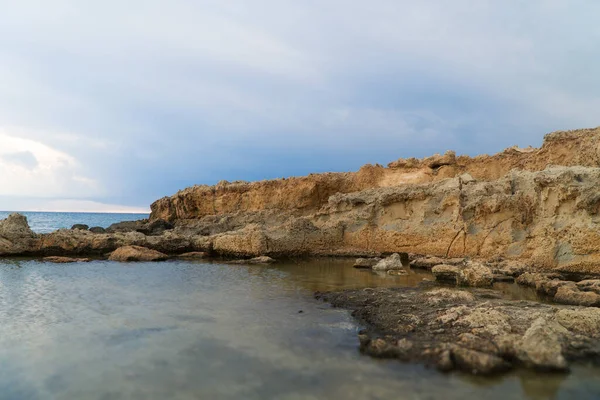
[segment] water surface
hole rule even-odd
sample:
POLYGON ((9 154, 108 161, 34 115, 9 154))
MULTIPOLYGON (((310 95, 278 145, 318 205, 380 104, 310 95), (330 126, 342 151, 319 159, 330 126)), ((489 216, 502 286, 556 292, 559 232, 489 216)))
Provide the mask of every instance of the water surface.
POLYGON ((359 354, 356 333, 359 328, 346 310, 331 308, 313 298, 313 291, 388 285, 414 285, 430 276, 424 273, 393 277, 353 269, 348 261, 326 260, 281 263, 270 266, 249 266, 196 262, 136 263, 121 264, 105 261, 77 264, 58 265, 29 260, 0 260, 0 394, 7 399, 459 399, 594 399, 600 392, 600 375, 596 369, 579 367, 570 375, 545 375, 522 373, 494 379, 475 378, 459 374, 443 374, 418 366, 391 361, 375 360, 359 354))

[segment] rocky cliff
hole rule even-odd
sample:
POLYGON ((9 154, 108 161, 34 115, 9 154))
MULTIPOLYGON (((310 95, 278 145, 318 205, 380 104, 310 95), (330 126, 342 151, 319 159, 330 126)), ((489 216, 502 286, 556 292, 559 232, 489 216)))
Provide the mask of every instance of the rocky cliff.
POLYGON ((330 173, 252 183, 238 182, 188 188, 153 204, 149 225, 137 229, 134 224, 123 232, 101 233, 62 230, 48 235, 35 235, 18 216, 0 224, 0 254, 35 254, 52 255, 105 253, 123 245, 143 246, 167 253, 202 251, 210 254, 234 257, 305 255, 378 255, 384 253, 407 252, 440 256, 490 259, 499 257, 523 261, 530 267, 582 273, 600 273, 600 141, 600 128, 552 133, 546 136, 542 147, 522 149, 514 147, 492 156, 458 157, 452 152, 423 159, 401 159, 390 163, 387 167, 368 165, 353 173, 330 173))
POLYGON ((368 165, 353 173, 314 174, 304 177, 257 182, 223 182, 213 187, 195 186, 152 204, 151 220, 163 219, 175 223, 177 231, 200 235, 205 250, 233 256, 308 254, 353 255, 388 253, 399 251, 442 256, 466 256, 487 259, 497 257, 525 260, 533 267, 578 272, 599 272, 600 250, 600 191, 597 184, 600 180, 600 128, 546 134, 542 147, 522 149, 514 147, 492 156, 458 157, 452 152, 423 159, 399 159, 386 167, 368 165))

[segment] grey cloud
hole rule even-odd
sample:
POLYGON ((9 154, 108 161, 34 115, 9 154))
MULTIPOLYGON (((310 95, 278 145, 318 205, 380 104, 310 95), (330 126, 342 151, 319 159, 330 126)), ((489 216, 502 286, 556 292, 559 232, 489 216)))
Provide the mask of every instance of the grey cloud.
POLYGON ((387 162, 402 156, 421 156, 454 148, 460 153, 494 152, 511 145, 538 145, 547 131, 599 125, 600 77, 596 72, 600 31, 595 20, 600 4, 592 0, 507 2, 373 0, 369 2, 268 0, 244 1, 108 1, 83 4, 74 0, 56 0, 46 7, 33 0, 4 3, 0 23, 0 123, 27 128, 23 134, 69 154, 78 160, 84 173, 105 187, 112 197, 104 200, 140 206, 189 184, 303 174, 311 171, 356 169, 365 162, 387 162))
POLYGON ((34 154, 29 151, 22 151, 24 152, 19 152, 4 154, 0 155, 0 159, 8 163, 20 166, 31 170, 37 167, 40 164, 34 154))

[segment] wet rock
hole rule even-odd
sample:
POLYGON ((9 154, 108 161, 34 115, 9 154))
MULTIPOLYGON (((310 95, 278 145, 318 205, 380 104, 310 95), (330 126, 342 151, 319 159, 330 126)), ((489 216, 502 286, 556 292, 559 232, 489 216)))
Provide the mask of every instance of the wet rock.
POLYGON ((440 353, 438 360, 436 362, 436 366, 439 370, 443 372, 447 372, 452 370, 456 368, 452 359, 452 358, 450 350, 445 350, 440 353))
POLYGON ((564 327, 554 322, 549 322, 545 318, 541 317, 534 321, 530 327, 525 333, 522 339, 517 346, 517 355, 520 360, 528 366, 536 369, 545 370, 552 370, 563 371, 569 369, 563 353, 561 342, 561 335, 565 335, 569 333, 564 327))
POLYGON ((207 253, 205 252, 189 252, 177 255, 177 258, 184 259, 192 260, 195 259, 203 259, 207 257, 207 253))
POLYGON ((491 269, 481 264, 477 263, 470 263, 467 267, 460 270, 457 276, 457 283, 460 285, 474 287, 484 287, 491 286, 493 282, 493 275, 491 269))
POLYGON ((501 297, 488 296, 491 290, 475 289, 467 291, 444 288, 425 291, 414 288, 376 288, 328 293, 321 293, 316 296, 336 306, 353 309, 353 314, 366 328, 359 335, 362 351, 371 356, 393 358, 432 365, 442 370, 459 369, 474 374, 491 374, 522 366, 529 368, 545 370, 564 370, 569 367, 569 362, 595 360, 600 356, 600 308, 559 307, 530 301, 507 300, 501 297))
POLYGON ((427 257, 419 257, 410 262, 410 267, 415 268, 431 270, 434 266, 439 265, 459 265, 464 263, 465 259, 463 258, 446 258, 434 257, 431 256, 427 257))
POLYGON ((128 262, 131 261, 165 261, 168 257, 166 254, 140 246, 125 246, 119 248, 113 252, 109 256, 109 260, 114 261, 128 262))
MULTIPOLYGON (((399 253, 395 253, 390 256, 380 261, 371 268, 375 271, 380 271, 399 270, 404 268, 403 261, 402 263, 402 258, 399 253)), ((406 254, 406 259, 408 256, 406 254)))
POLYGON ((85 224, 74 224, 71 228, 71 230, 83 230, 85 231, 89 229, 89 226, 85 224))
POLYGON ((88 258, 76 258, 68 257, 54 256, 51 256, 43 258, 43 261, 53 263, 60 263, 58 264, 67 263, 85 262, 89 262, 92 260, 88 258))
POLYGON ((379 262, 381 261, 381 258, 357 258, 353 266, 354 268, 365 269, 370 269, 379 262))
POLYGON ((563 304, 571 305, 590 306, 600 306, 600 295, 593 292, 585 292, 581 291, 574 285, 564 285, 559 287, 553 299, 556 303, 563 304))
POLYGON ((463 371, 475 374, 483 374, 488 375, 505 371, 511 368, 510 364, 506 361, 499 357, 494 355, 473 350, 458 346, 454 346, 451 351, 453 362, 453 364, 463 371))
POLYGON ((458 276, 460 272, 460 268, 456 266, 451 265, 441 264, 442 265, 437 265, 433 267, 431 271, 437 281, 451 282, 456 283, 458 276))
POLYGON ((106 229, 98 226, 89 228, 89 229, 90 232, 98 234, 102 234, 106 233, 106 229))

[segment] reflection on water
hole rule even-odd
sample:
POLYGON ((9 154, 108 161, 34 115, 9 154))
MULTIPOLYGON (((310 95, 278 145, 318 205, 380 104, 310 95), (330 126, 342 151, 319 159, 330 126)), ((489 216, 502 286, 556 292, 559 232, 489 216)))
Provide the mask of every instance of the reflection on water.
POLYGON ((494 380, 468 377, 460 374, 444 375, 422 367, 364 357, 357 352, 356 325, 347 311, 332 308, 313 299, 313 291, 372 286, 416 285, 424 279, 432 279, 427 273, 413 272, 404 276, 377 275, 352 268, 349 261, 325 259, 306 262, 288 262, 267 266, 226 265, 194 262, 140 263, 122 264, 103 261, 66 265, 45 264, 34 261, 0 261, 0 394, 7 399, 305 399, 488 399, 595 398, 600 389, 598 370, 582 367, 570 375, 545 375, 522 373, 494 380))

